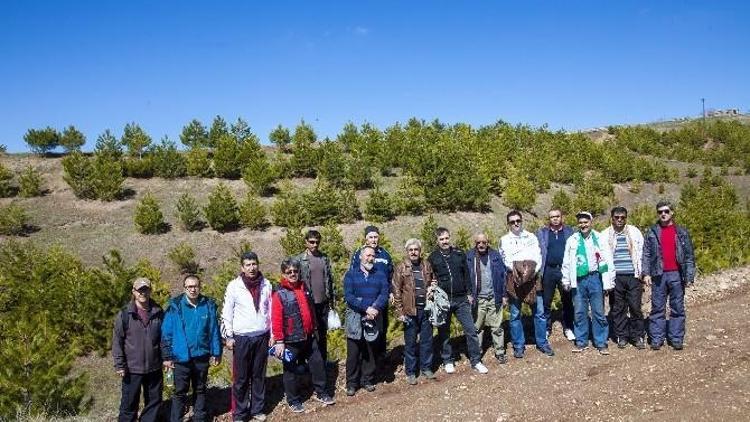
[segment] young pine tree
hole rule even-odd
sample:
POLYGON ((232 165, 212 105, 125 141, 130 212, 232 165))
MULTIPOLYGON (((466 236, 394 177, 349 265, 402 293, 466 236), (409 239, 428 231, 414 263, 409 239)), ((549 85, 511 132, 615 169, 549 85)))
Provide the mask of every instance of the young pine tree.
POLYGON ((203 225, 201 218, 201 211, 196 201, 189 193, 185 192, 179 198, 176 205, 176 216, 182 227, 187 231, 193 231, 200 230, 203 225))
POLYGON ((383 191, 377 186, 370 194, 369 198, 365 201, 365 208, 364 215, 367 220, 378 223, 388 221, 394 218, 395 214, 392 197, 388 193, 383 191))
POLYGON ((41 187, 43 180, 41 174, 31 166, 27 166, 18 176, 19 184, 19 196, 26 198, 40 196, 42 195, 42 187, 41 187))
POLYGON ((219 183, 209 196, 208 203, 204 208, 204 213, 210 227, 219 232, 225 232, 235 230, 239 224, 239 211, 237 203, 232 193, 225 184, 219 183))
POLYGON ((264 230, 269 224, 267 217, 267 211, 265 206, 256 195, 252 193, 248 193, 244 201, 240 205, 239 212, 241 225, 252 230, 264 230))
POLYGON ((159 234, 164 232, 166 228, 163 215, 158 202, 154 196, 149 191, 142 199, 136 207, 134 218, 135 225, 138 231, 143 234, 159 234))

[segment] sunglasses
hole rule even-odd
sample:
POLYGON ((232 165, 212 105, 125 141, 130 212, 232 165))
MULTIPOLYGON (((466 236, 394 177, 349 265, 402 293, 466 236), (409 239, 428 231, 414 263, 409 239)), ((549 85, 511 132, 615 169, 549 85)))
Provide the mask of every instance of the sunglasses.
POLYGON ((474 243, 477 245, 484 244, 488 244, 488 241, 478 241, 474 243))
POLYGON ((150 293, 151 289, 146 287, 147 288, 142 288, 135 290, 134 291, 142 295, 144 295, 150 293))
POLYGON ((307 243, 315 245, 320 243, 320 241, 316 240, 307 240, 307 243))
POLYGON ((657 212, 659 215, 666 214, 670 214, 671 212, 671 210, 669 209, 663 209, 661 210, 657 210, 657 212))
POLYGON ((612 218, 616 220, 623 220, 627 219, 627 216, 613 216, 612 218))
POLYGON ((290 269, 285 271, 285 274, 295 274, 299 273, 299 270, 294 269, 290 269))
POLYGON ((521 224, 522 222, 522 220, 521 219, 518 219, 514 220, 509 220, 508 223, 509 224, 513 225, 517 224, 521 224))

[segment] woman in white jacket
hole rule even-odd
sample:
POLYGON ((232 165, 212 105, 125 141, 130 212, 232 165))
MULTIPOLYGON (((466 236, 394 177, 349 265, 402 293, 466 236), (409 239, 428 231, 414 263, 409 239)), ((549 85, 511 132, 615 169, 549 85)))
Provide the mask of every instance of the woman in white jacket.
POLYGON ((610 249, 606 243, 606 239, 599 233, 591 229, 592 214, 582 210, 576 215, 578 222, 579 231, 572 235, 566 242, 562 268, 562 283, 564 289, 573 291, 575 346, 572 352, 581 352, 587 348, 589 337, 589 324, 591 324, 593 335, 593 343, 601 355, 609 355, 607 347, 608 325, 604 310, 604 292, 611 290, 614 286, 614 263, 610 249), (591 318, 589 318, 589 309, 591 309, 591 318))

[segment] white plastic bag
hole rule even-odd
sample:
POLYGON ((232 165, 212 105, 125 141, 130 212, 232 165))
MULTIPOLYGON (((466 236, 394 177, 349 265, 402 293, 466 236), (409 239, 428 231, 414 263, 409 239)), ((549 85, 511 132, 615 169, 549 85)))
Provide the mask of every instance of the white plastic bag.
POLYGON ((342 327, 341 320, 339 316, 335 310, 331 309, 330 308, 327 319, 328 325, 328 330, 330 331, 339 329, 342 327))

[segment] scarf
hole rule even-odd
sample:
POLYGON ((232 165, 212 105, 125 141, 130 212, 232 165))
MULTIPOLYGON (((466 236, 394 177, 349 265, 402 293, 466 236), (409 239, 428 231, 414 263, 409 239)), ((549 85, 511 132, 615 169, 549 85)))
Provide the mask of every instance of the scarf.
POLYGON ((250 292, 253 299, 254 305, 257 312, 260 304, 260 291, 261 293, 260 285, 263 278, 262 274, 259 272, 257 277, 254 279, 249 278, 243 273, 240 274, 242 280, 245 286, 250 292))
POLYGON ((285 278, 282 277, 281 284, 280 282, 281 287, 293 292, 294 293, 299 310, 303 325, 303 332, 308 335, 312 333, 314 329, 314 319, 311 312, 310 304, 306 295, 304 283, 300 281, 294 284, 285 278))
MULTIPOLYGON (((576 252, 576 272, 578 277, 585 277, 589 272, 588 254, 586 252, 585 241, 583 236, 579 234, 578 244, 576 252)), ((598 266, 598 273, 604 273, 608 271, 608 264, 604 261, 600 251, 600 246, 596 235, 592 231, 591 234, 592 240, 595 247, 595 251, 594 253, 598 266)))

